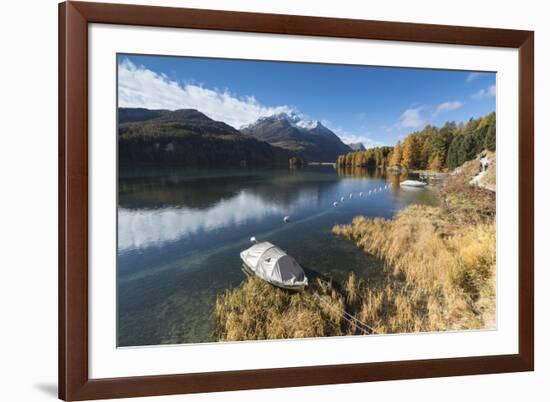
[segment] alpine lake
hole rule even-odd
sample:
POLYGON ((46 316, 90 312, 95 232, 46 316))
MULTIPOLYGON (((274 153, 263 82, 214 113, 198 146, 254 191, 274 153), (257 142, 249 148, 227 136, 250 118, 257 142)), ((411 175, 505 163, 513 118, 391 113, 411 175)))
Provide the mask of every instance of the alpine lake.
POLYGON ((328 166, 312 166, 301 169, 188 169, 120 168, 118 184, 117 335, 119 347, 167 344, 214 342, 213 309, 217 295, 240 284, 245 278, 239 253, 251 245, 250 238, 273 243, 295 258, 308 275, 319 275, 339 283, 352 271, 367 281, 381 274, 384 262, 363 252, 352 242, 331 234, 333 225, 349 223, 356 216, 391 218, 409 204, 437 205, 437 197, 430 188, 416 189, 399 187, 399 182, 406 178, 366 169, 343 170, 328 166), (290 217, 287 224, 282 220, 285 215, 290 217))

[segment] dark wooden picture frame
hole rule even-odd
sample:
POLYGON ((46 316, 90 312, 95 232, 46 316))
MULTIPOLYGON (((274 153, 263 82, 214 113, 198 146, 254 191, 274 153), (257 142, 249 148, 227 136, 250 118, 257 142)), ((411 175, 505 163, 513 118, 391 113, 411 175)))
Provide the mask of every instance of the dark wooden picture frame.
POLYGON ((534 32, 527 31, 341 19, 129 5, 71 2, 59 4, 59 398, 66 400, 77 400, 174 394, 343 383, 527 371, 534 370, 534 32), (90 379, 88 372, 88 92, 88 25, 92 23, 283 34, 397 41, 502 47, 519 49, 519 256, 519 354, 507 355, 319 366, 101 379, 90 379))

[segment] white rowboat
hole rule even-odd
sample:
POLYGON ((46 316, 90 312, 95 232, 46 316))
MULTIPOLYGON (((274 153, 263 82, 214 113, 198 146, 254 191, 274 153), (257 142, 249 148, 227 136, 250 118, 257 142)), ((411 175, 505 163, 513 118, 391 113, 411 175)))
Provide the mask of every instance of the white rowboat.
POLYGON ((411 187, 419 187, 421 188, 426 186, 427 184, 423 182, 414 180, 406 180, 402 182, 401 181, 400 186, 411 187))
POLYGON ((243 270, 250 275, 255 275, 269 283, 275 286, 291 290, 303 290, 308 284, 308 280, 301 266, 290 256, 281 249, 268 242, 260 242, 241 252, 240 256, 243 262, 243 270))

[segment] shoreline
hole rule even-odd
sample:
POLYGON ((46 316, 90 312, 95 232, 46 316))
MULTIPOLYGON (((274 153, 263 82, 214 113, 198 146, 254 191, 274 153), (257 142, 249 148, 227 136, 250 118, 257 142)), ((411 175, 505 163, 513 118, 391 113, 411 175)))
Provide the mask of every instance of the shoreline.
POLYGON ((352 272, 340 286, 314 281, 309 289, 303 293, 291 294, 254 278, 246 281, 239 287, 218 296, 214 316, 216 324, 216 337, 220 340, 278 339, 323 336, 361 335, 360 327, 345 320, 346 313, 365 323, 376 333, 402 333, 456 330, 487 329, 494 327, 496 311, 496 248, 495 193, 469 184, 476 165, 473 162, 446 174, 434 188, 440 200, 440 205, 436 207, 412 205, 399 212, 393 219, 355 217, 351 223, 333 226, 331 233, 354 242, 363 251, 384 261, 383 275, 379 278, 360 278, 352 272), (325 304, 336 306, 331 311, 325 304))

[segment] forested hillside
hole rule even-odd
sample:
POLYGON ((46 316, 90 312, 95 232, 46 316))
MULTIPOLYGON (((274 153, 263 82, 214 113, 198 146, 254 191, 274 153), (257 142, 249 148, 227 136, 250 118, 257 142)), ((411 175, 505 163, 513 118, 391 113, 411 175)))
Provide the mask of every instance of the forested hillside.
POLYGON ((350 152, 344 155, 340 155, 337 160, 337 166, 348 166, 373 167, 379 167, 384 168, 388 166, 388 158, 393 148, 388 146, 384 146, 382 147, 377 147, 369 148, 363 151, 358 151, 350 152))
POLYGON ((428 124, 423 130, 409 134, 402 143, 398 141, 394 147, 383 147, 371 148, 364 151, 353 152, 339 156, 337 163, 341 166, 390 167, 410 170, 415 169, 425 169, 435 171, 447 169, 453 169, 474 158, 484 150, 496 151, 496 116, 494 112, 486 116, 476 119, 471 119, 465 124, 457 124, 453 122, 448 122, 440 128, 428 124))
POLYGON ((464 129, 455 135, 447 153, 446 160, 448 167, 452 169, 461 165, 465 162, 472 159, 481 152, 486 149, 490 151, 496 151, 496 117, 495 112, 480 119, 474 120, 470 120, 464 129))
POLYGON ((274 147, 265 142, 259 141, 252 137, 243 134, 234 128, 222 122, 214 121, 199 111, 191 109, 184 109, 174 111, 120 108, 119 113, 118 140, 118 152, 120 165, 147 165, 221 167, 230 166, 288 166, 291 155, 288 151, 274 147))

